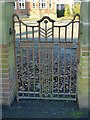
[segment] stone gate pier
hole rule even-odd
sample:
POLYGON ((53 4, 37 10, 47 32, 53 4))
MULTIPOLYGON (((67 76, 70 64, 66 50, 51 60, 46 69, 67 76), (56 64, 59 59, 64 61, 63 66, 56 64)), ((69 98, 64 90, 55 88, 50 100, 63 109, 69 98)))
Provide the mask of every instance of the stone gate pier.
POLYGON ((85 109, 89 109, 89 100, 90 88, 89 90, 90 84, 90 2, 87 2, 84 0, 81 3, 81 7, 80 22, 80 62, 78 74, 78 85, 77 83, 78 91, 78 101, 79 107, 85 109))
POLYGON ((12 30, 13 30, 12 16, 13 14, 13 2, 16 0, 1 0, 0 3, 0 11, 3 11, 0 14, 0 100, 1 98, 0 103, 1 101, 3 105, 4 104, 10 105, 11 103, 13 99, 14 101, 15 91, 15 76, 14 55, 14 42, 12 30))

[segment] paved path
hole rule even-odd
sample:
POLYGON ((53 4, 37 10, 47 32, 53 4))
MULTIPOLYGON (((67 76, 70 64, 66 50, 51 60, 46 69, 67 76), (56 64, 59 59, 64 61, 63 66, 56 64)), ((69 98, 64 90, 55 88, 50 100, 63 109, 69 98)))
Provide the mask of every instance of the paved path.
POLYGON ((15 120, 15 118, 85 118, 85 119, 88 118, 87 112, 85 111, 83 111, 79 110, 77 103, 78 102, 70 101, 57 101, 41 100, 32 100, 24 101, 25 100, 19 102, 19 103, 14 101, 12 105, 13 106, 7 107, 8 106, 3 106, 3 118, 13 118, 10 120, 15 120))

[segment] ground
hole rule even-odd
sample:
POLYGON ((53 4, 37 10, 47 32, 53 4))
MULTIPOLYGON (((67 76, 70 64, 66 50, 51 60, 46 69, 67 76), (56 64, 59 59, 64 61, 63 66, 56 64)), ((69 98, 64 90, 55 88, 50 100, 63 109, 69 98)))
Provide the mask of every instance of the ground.
POLYGON ((80 118, 85 118, 85 120, 88 118, 88 114, 87 111, 83 110, 83 111, 78 108, 78 106, 77 102, 73 101, 56 101, 50 100, 52 101, 48 100, 23 100, 18 102, 14 101, 10 107, 6 106, 3 106, 3 111, 2 109, 3 117, 4 118, 8 118, 10 119, 11 117, 11 120, 15 120, 15 118, 25 118, 23 119, 30 118, 70 118, 74 119, 75 117, 75 119, 80 118))

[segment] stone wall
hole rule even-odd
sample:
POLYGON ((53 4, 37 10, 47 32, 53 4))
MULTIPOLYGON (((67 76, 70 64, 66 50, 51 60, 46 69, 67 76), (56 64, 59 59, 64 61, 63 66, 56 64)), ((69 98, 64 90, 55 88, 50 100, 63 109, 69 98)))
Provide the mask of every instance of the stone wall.
POLYGON ((30 14, 30 2, 25 2, 25 9, 19 9, 18 3, 17 1, 16 7, 17 5, 17 9, 14 9, 14 13, 17 13, 19 15, 25 15, 29 16, 30 14))

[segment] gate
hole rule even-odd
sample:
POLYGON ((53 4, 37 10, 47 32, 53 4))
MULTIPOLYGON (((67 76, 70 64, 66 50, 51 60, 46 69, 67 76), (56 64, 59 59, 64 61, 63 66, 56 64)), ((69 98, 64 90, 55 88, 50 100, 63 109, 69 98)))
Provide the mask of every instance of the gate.
POLYGON ((72 20, 65 24, 64 25, 57 22, 56 22, 47 16, 44 16, 42 19, 38 20, 36 24, 31 23, 27 24, 20 20, 18 15, 14 14, 13 17, 14 28, 16 32, 15 33, 15 51, 16 71, 17 91, 17 99, 39 99, 70 100, 76 100, 77 98, 77 71, 79 59, 79 34, 80 17, 77 13, 72 20), (77 16, 79 19, 76 19, 77 16))

